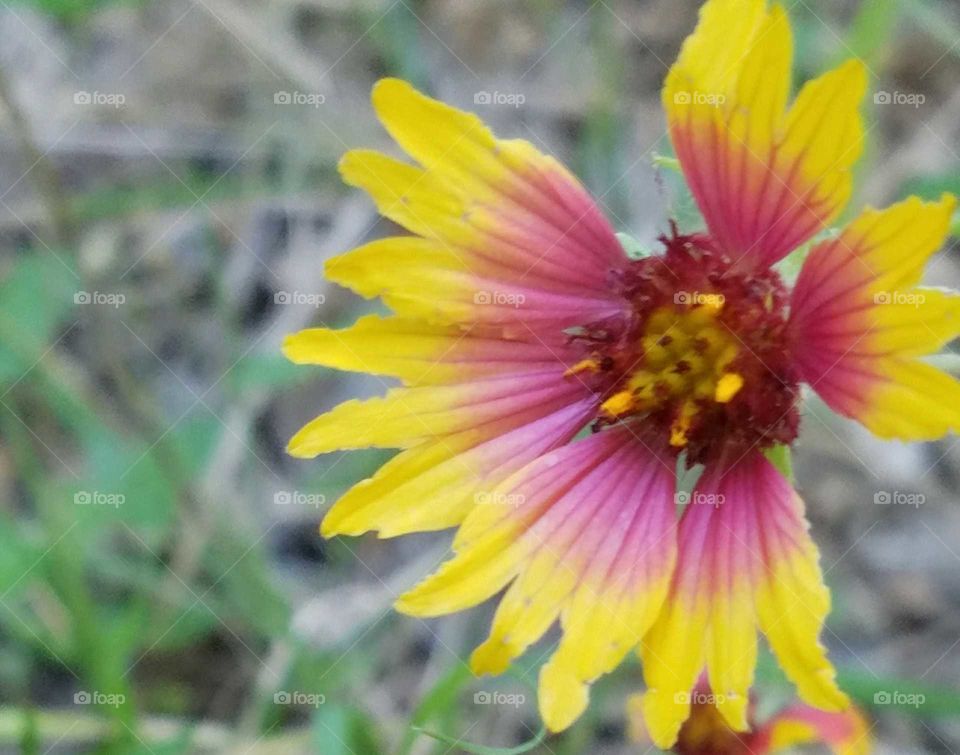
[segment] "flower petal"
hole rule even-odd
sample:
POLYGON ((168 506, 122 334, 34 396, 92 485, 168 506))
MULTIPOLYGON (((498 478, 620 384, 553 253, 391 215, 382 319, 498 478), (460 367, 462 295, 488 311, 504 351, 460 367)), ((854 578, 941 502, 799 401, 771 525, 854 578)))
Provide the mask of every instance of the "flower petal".
POLYGON ((341 329, 312 328, 287 336, 283 346, 284 354, 294 363, 322 365, 338 369, 397 377, 408 385, 434 385, 497 375, 550 371, 565 354, 561 338, 549 343, 532 337, 508 339, 498 332, 452 325, 430 325, 415 319, 369 315, 360 318, 352 327, 341 329))
POLYGON ((960 296, 947 292, 916 287, 929 258, 944 243, 956 199, 946 195, 937 203, 925 203, 914 197, 882 210, 868 209, 845 228, 838 238, 818 244, 808 255, 792 295, 790 325, 796 361, 800 374, 836 412, 856 419, 880 437, 909 440, 934 439, 960 427, 960 382, 915 358, 936 352, 960 333, 960 296))
POLYGON ((461 524, 464 518, 476 505, 489 497, 489 491, 510 474, 535 458, 567 443, 592 415, 596 403, 587 399, 562 408, 501 435, 489 438, 468 431, 426 442, 400 453, 380 468, 371 479, 360 482, 340 498, 323 519, 321 531, 324 537, 339 535, 358 535, 371 530, 377 531, 380 537, 392 537, 413 532, 443 529, 461 524))
POLYGON ((766 0, 710 0, 704 4, 696 31, 688 38, 666 80, 663 96, 671 137, 686 178, 713 236, 729 254, 768 267, 834 220, 848 200, 851 189, 850 169, 862 150, 863 128, 857 109, 867 86, 863 64, 852 60, 804 86, 790 109, 786 109, 791 77, 792 40, 787 15, 779 4, 768 10, 766 0))
POLYGON ((731 467, 706 469, 682 517, 679 529, 679 554, 670 594, 660 616, 640 646, 648 689, 641 706, 652 740, 661 748, 671 747, 690 712, 690 692, 705 665, 712 689, 717 693, 717 708, 731 727, 742 732, 748 727, 749 688, 755 671, 757 627, 763 631, 788 677, 796 684, 802 698, 822 708, 839 709, 845 704, 818 636, 829 607, 829 594, 822 582, 815 547, 808 533, 801 500, 783 477, 757 450, 731 467))
MULTIPOLYGON (((675 747, 675 752, 696 754, 725 753, 732 755, 767 755, 767 749, 755 746, 753 735, 734 731, 715 705, 720 697, 712 691, 706 673, 702 673, 692 690, 687 695, 690 700, 690 714, 681 727, 675 747)), ((628 730, 631 740, 644 747, 650 747, 651 743, 643 718, 643 694, 632 694, 627 701, 628 730)), ((755 701, 751 700, 748 717, 752 724, 755 709, 755 701)))
POLYGON ((385 396, 364 400, 348 400, 308 423, 289 442, 287 452, 302 459, 331 451, 372 447, 405 448, 431 438, 467 431, 489 436, 502 434, 518 425, 573 402, 582 396, 585 388, 574 381, 564 380, 562 372, 554 366, 549 372, 495 377, 453 385, 390 389, 385 396))
POLYGON ((330 261, 328 271, 333 278, 367 296, 382 295, 398 312, 442 322, 529 323, 563 327, 610 317, 624 306, 607 289, 608 271, 625 260, 622 248, 601 213, 578 182, 564 168, 523 141, 497 140, 478 118, 424 96, 404 82, 387 78, 374 87, 373 103, 386 128, 423 167, 407 164, 370 150, 354 150, 344 155, 340 170, 346 182, 367 190, 383 214, 423 238, 378 241, 330 261), (432 124, 427 134, 422 123, 432 124))
POLYGON ((568 727, 586 708, 589 686, 597 677, 615 667, 638 642, 658 612, 667 589, 674 558, 673 464, 648 452, 626 428, 603 431, 545 455, 512 476, 490 494, 489 505, 478 506, 469 514, 455 540, 456 557, 398 601, 399 610, 417 615, 438 615, 478 604, 512 582, 498 607, 489 637, 474 653, 470 662, 478 673, 500 673, 560 617, 564 636, 540 675, 540 711, 548 727, 555 732, 568 727))
POLYGON ((757 752, 770 754, 795 750, 796 745, 811 744, 826 744, 835 755, 868 755, 872 750, 872 741, 868 724, 860 710, 853 706, 842 712, 828 712, 800 704, 795 704, 778 713, 761 727, 751 740, 751 747, 757 752))
MULTIPOLYGON (((651 476, 650 486, 642 497, 637 493, 622 503, 618 518, 633 515, 615 556, 611 553, 609 567, 604 552, 611 546, 607 543, 597 550, 592 567, 582 575, 582 582, 568 600, 561 616, 563 635, 555 653, 540 672, 540 711, 549 728, 557 732, 571 725, 586 707, 589 685, 598 677, 615 669, 630 650, 636 647, 657 616, 665 599, 676 557, 674 483, 660 460, 646 459, 647 474, 651 476)), ((610 534, 624 526, 618 521, 612 521, 603 536, 617 542, 610 534)), ((629 463, 641 464, 635 459, 629 463)))
POLYGON ((428 170, 461 188, 461 195, 476 197, 496 208, 517 227, 529 227, 549 242, 554 239, 571 241, 586 259, 568 259, 582 266, 586 261, 600 269, 623 262, 623 253, 606 220, 578 181, 557 161, 540 153, 528 142, 521 140, 498 140, 476 115, 464 112, 421 94, 406 82, 396 79, 383 79, 373 88, 373 105, 385 127, 403 149, 428 170))

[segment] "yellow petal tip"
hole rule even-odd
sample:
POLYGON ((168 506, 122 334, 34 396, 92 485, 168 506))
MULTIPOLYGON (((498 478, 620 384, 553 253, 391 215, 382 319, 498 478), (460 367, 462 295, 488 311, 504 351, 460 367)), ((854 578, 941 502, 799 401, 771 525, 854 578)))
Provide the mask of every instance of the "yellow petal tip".
POLYGON ((589 700, 588 686, 567 668, 553 660, 542 666, 539 683, 539 706, 541 715, 548 730, 552 732, 560 732, 570 727, 587 707, 589 700))
POLYGON ((331 510, 322 520, 319 529, 321 536, 327 540, 340 535, 347 534, 342 526, 344 517, 335 515, 335 510, 331 510))
POLYGON ((851 87, 855 91, 858 101, 866 92, 869 77, 867 68, 864 62, 857 58, 850 58, 843 63, 835 70, 842 73, 844 77, 849 78, 851 87))
POLYGON ((394 604, 394 608, 397 612, 416 617, 417 613, 413 602, 409 599, 408 594, 404 594, 395 600, 394 604))
POLYGON ((385 77, 378 80, 374 85, 371 91, 371 99, 375 108, 381 103, 383 99, 391 96, 392 94, 414 92, 416 91, 413 86, 406 81, 402 79, 394 77, 385 77))
POLYGON ((418 584, 399 596, 394 603, 395 610, 406 615, 418 617, 430 617, 438 615, 442 611, 431 610, 430 591, 424 589, 426 581, 418 584))
POLYGON ((821 683, 815 690, 803 689, 798 690, 801 698, 807 703, 822 710, 830 712, 841 712, 849 708, 851 704, 849 698, 836 684, 832 668, 821 672, 821 683))
POLYGON ((296 364, 304 364, 309 362, 305 357, 302 347, 302 339, 299 333, 293 333, 285 336, 281 346, 281 352, 286 359, 296 364))
POLYGON ((509 668, 512 657, 509 647, 501 640, 495 640, 491 638, 484 642, 473 651, 470 658, 470 666, 474 673, 478 675, 486 674, 497 675, 504 673, 509 668))
POLYGON ((287 454, 296 458, 307 459, 314 458, 319 454, 307 448, 295 437, 289 441, 285 449, 287 454))
POLYGON ((676 742, 682 725, 689 715, 690 705, 686 696, 679 697, 669 693, 660 693, 654 690, 648 690, 641 699, 640 707, 647 731, 652 742, 659 748, 663 750, 670 750, 676 742))
POLYGON ((735 731, 740 732, 745 732, 750 730, 750 723, 748 719, 748 708, 749 700, 746 695, 731 694, 718 699, 716 706, 728 726, 735 731))

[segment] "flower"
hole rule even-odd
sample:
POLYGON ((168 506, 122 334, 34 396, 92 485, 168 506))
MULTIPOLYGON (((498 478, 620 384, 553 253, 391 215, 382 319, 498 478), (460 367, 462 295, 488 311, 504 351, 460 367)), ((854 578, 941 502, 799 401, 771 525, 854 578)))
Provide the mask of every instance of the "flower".
POLYGON ((453 109, 392 78, 376 84, 372 105, 390 134, 417 165, 368 150, 351 150, 340 163, 343 178, 371 195, 383 215, 413 233, 377 240, 327 262, 327 277, 365 296, 382 298, 395 314, 364 317, 347 330, 310 329, 288 337, 283 349, 292 361, 392 376, 403 383, 377 399, 348 401, 308 423, 289 443, 295 457, 373 446, 403 449, 373 476, 344 494, 322 521, 324 537, 377 531, 381 537, 457 527, 453 558, 396 602, 400 611, 423 618, 463 610, 504 591, 487 638, 470 657, 475 672, 500 673, 559 620, 563 635, 539 675, 539 709, 550 730, 564 730, 585 710, 590 684, 638 648, 648 688, 640 706, 655 744, 670 748, 691 711, 686 694, 704 669, 722 698, 716 709, 733 730, 746 731, 759 628, 805 703, 829 712, 848 706, 819 637, 830 603, 799 495, 767 456, 791 444, 799 432, 801 384, 808 384, 833 408, 885 438, 930 439, 960 427, 960 383, 920 360, 960 333, 960 298, 918 285, 923 266, 945 239, 955 199, 926 203, 914 197, 883 210, 868 209, 843 229, 814 243, 791 290, 774 265, 834 222, 850 195, 850 171, 864 140, 858 108, 867 84, 862 64, 850 62, 806 84, 789 107, 791 32, 783 9, 760 0, 709 0, 666 81, 663 99, 678 159, 706 221, 706 232, 663 236, 663 253, 628 259, 605 217, 571 173, 523 140, 498 140, 476 116, 453 109), (677 492, 677 464, 703 470, 691 493, 677 492))
MULTIPOLYGON (((836 755, 869 755, 873 748, 869 725, 860 710, 852 705, 842 712, 826 712, 801 703, 789 705, 757 725, 755 721, 753 700, 750 706, 751 731, 747 733, 735 732, 728 724, 715 705, 720 697, 714 694, 705 678, 701 677, 694 689, 690 692, 691 714, 681 727, 678 739, 672 750, 680 755, 771 755, 788 751, 800 744, 821 744, 827 746, 836 755)), ((649 744, 649 738, 643 722, 642 697, 636 694, 627 701, 628 717, 631 738, 641 744, 649 744)))

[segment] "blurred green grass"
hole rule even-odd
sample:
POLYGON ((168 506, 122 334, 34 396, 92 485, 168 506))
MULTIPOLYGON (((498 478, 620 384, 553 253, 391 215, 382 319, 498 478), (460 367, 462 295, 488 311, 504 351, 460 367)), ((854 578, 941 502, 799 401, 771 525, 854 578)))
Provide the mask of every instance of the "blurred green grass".
MULTIPOLYGON (((374 684, 396 617, 369 628, 354 647, 320 651, 306 646, 291 632, 291 597, 280 589, 265 544, 196 487, 227 431, 220 420, 201 410, 166 431, 171 419, 152 397, 139 406, 140 390, 111 383, 118 378, 110 364, 83 374, 75 356, 54 347, 76 326, 93 332, 102 324, 76 310, 74 293, 96 288, 75 265, 76 250, 30 240, 5 259, 0 286, 0 433, 16 471, 16 495, 0 511, 0 670, 4 683, 0 744, 15 744, 25 753, 39 753, 57 737, 88 742, 100 753, 183 753, 193 751, 200 736, 204 693, 178 673, 146 679, 136 672, 141 663, 190 668, 192 654, 232 638, 262 656, 280 645, 290 650, 281 678, 237 692, 235 731, 227 727, 223 748, 267 740, 281 745, 330 754, 386 752, 387 734, 364 703, 364 689, 374 684), (315 690, 336 702, 293 711, 273 704, 273 694, 286 689, 315 690), (199 553, 183 581, 168 568, 180 541, 195 529, 200 535, 199 553), (124 701, 61 713, 53 698, 67 702, 75 690, 108 692, 124 701), (71 505, 84 491, 109 491, 127 502, 115 508, 71 505), (38 679, 59 691, 37 702, 38 679), (121 417, 111 402, 115 396, 132 404, 121 417), (157 724, 161 715, 173 723, 165 729, 157 724), (57 437, 54 449, 40 438, 57 437)), ((253 180, 193 171, 120 186, 111 185, 68 194, 68 212, 79 225, 192 207, 198 194, 209 203, 270 199, 289 190, 262 177, 253 180)), ((960 31, 935 3, 865 0, 850 24, 846 39, 835 39, 811 13, 798 9, 798 57, 804 76, 820 70, 825 49, 833 59, 857 53, 882 72, 890 43, 907 13, 920 21, 953 55, 960 31)), ((590 32, 590 43, 605 84, 579 133, 574 166, 592 187, 608 187, 633 160, 621 125, 626 117, 625 57, 610 43, 616 21, 601 15, 590 32)), ((250 337, 239 329, 234 311, 217 310, 225 363, 239 364, 221 387, 224 404, 259 389, 280 396, 320 377, 317 372, 293 368, 278 356, 244 355, 250 337)), ((470 675, 453 660, 415 708, 398 750, 406 754, 431 731, 440 733, 434 752, 444 753, 457 741, 450 734, 469 729, 462 698, 469 695, 470 675)), ((395 13, 372 34, 389 71, 425 86, 431 77, 418 50, 418 26, 411 14, 395 13)), ((933 703, 922 715, 960 717, 960 693, 901 679, 873 678, 845 670, 843 683, 862 704, 871 705, 875 691, 892 688, 922 690, 933 703)), ((597 683, 594 705, 583 724, 549 745, 554 754, 583 752, 601 709, 637 678, 635 667, 597 683)), ((347 455, 331 475, 319 470, 305 477, 300 488, 332 499, 353 482, 373 472, 383 454, 347 455)), ((143 6, 145 0, 19 0, 67 24, 81 24, 110 6, 143 6)), ((902 189, 933 198, 946 189, 960 194, 960 178, 953 172, 912 176, 902 189)), ((613 215, 623 213, 626 199, 619 189, 605 199, 613 215)), ((783 682, 767 660, 763 682, 782 689, 783 682)), ((543 9, 543 23, 556 39, 562 32, 543 9)), ((337 544, 325 552, 336 572, 337 544)), ((526 680, 537 678, 535 665, 521 671, 526 680)), ((480 747, 477 752, 520 752, 480 747)), ((530 731, 532 748, 541 736, 530 731)))

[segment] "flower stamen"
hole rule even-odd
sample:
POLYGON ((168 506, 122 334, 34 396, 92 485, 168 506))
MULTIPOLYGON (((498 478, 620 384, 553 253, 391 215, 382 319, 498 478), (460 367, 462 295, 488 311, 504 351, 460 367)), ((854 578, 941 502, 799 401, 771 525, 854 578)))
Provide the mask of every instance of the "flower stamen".
POLYGON ((601 411, 606 419, 615 420, 629 415, 656 411, 672 404, 677 407, 670 429, 670 444, 678 449, 686 446, 688 432, 702 407, 711 402, 728 403, 744 385, 743 376, 728 369, 739 353, 736 342, 716 321, 723 308, 723 299, 711 298, 690 306, 663 306, 651 313, 640 341, 640 360, 621 388, 602 403, 601 411))
POLYGON ((629 305, 622 318, 586 324, 570 333, 571 341, 578 344, 581 359, 566 374, 579 376, 601 399, 594 427, 632 421, 650 444, 685 453, 688 464, 703 464, 710 460, 791 441, 796 435, 799 420, 797 383, 789 359, 786 336, 786 298, 783 284, 776 271, 742 271, 703 236, 681 236, 674 231, 673 237, 662 237, 665 253, 634 261, 611 277, 611 284, 629 305))

